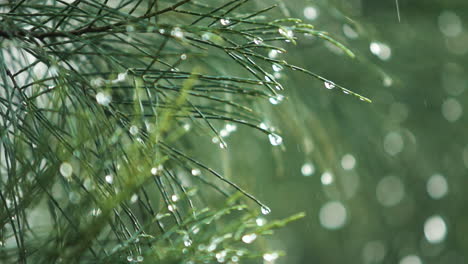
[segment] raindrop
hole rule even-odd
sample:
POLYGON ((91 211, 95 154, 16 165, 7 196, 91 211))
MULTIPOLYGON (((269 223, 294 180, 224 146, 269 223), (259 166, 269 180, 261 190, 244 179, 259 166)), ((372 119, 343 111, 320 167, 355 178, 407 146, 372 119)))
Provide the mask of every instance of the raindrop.
POLYGON ((171 35, 175 38, 182 39, 184 37, 184 33, 183 32, 179 27, 175 27, 171 32, 171 35))
POLYGON ((130 134, 135 135, 137 135, 139 131, 138 127, 134 125, 132 125, 129 130, 130 134))
POLYGON ((280 103, 284 100, 284 95, 279 94, 277 95, 269 98, 269 102, 274 105, 276 105, 280 103))
POLYGON ((191 129, 191 125, 189 123, 185 123, 184 125, 183 123, 183 128, 185 131, 189 131, 191 129))
POLYGON ((261 45, 263 43, 263 39, 259 37, 257 37, 253 39, 254 44, 259 45, 261 45))
POLYGON ((324 84, 327 89, 331 89, 335 88, 336 85, 334 85, 336 84, 330 81, 325 81, 324 84))
POLYGON ((257 227, 258 226, 264 226, 266 223, 267 222, 265 218, 261 217, 258 217, 256 220, 257 227))
POLYGON ((59 170, 62 176, 68 179, 70 179, 72 175, 73 171, 73 168, 71 164, 67 162, 63 162, 60 167, 59 170))
POLYGON ((269 207, 265 206, 261 206, 261 212, 263 215, 267 215, 271 213, 271 209, 269 207))
POLYGON ((151 167, 151 174, 155 176, 159 173, 159 169, 157 167, 153 167, 152 169, 151 167))
POLYGON ((187 59, 187 55, 184 53, 185 54, 181 54, 180 59, 182 60, 186 60, 187 59))
POLYGON ((284 28, 285 27, 280 27, 278 30, 279 33, 283 36, 289 39, 293 38, 294 34, 292 30, 284 28))
POLYGON ((137 256, 136 261, 138 262, 142 262, 144 259, 144 257, 140 255, 141 256, 137 256))
POLYGON ((272 133, 268 135, 270 143, 272 144, 270 145, 276 146, 281 145, 283 141, 282 137, 274 133, 272 133))
POLYGON ((223 26, 227 26, 232 22, 228 19, 222 18, 221 20, 220 18, 220 22, 223 26))
POLYGON ((109 94, 102 92, 98 92, 95 97, 98 104, 106 106, 108 106, 112 100, 112 98, 109 94))
POLYGON ((319 210, 319 219, 322 226, 328 229, 334 230, 343 227, 345 223, 347 218, 347 214, 346 209, 341 202, 336 201, 332 201, 327 203, 319 210))
POLYGON ((133 194, 130 199, 131 204, 132 203, 136 203, 138 200, 138 195, 137 194, 133 194))
POLYGON ((113 175, 110 174, 105 176, 105 181, 110 184, 114 183, 113 182, 113 175))
POLYGON ((196 168, 195 168, 191 170, 191 174, 194 176, 198 176, 202 174, 201 173, 200 169, 196 168))
POLYGON ((447 228, 445 222, 442 218, 442 217, 438 215, 435 215, 427 219, 424 225, 424 233, 426 238, 429 243, 438 243, 442 242, 445 238, 447 233, 447 228))
POLYGON ((129 262, 133 262, 134 258, 133 260, 133 256, 129 255, 128 257, 127 255, 127 261, 129 262))
POLYGON ((229 132, 233 132, 237 130, 237 125, 233 124, 226 124, 225 129, 229 132))
POLYGON ((370 49, 371 53, 375 55, 382 60, 388 60, 391 56, 391 50, 389 46, 383 43, 377 42, 371 42, 370 47, 370 49))
POLYGON ((263 259, 268 262, 272 262, 278 258, 279 256, 279 254, 275 252, 271 253, 267 253, 263 254, 263 259))
POLYGON ((178 196, 174 194, 174 195, 171 196, 171 200, 174 202, 176 202, 180 199, 179 198, 178 196))
POLYGON ((314 20, 318 17, 319 13, 318 11, 315 7, 309 6, 305 8, 304 7, 303 15, 304 13, 304 17, 310 20, 314 20))
POLYGON ((305 176, 310 176, 315 172, 315 168, 313 164, 311 163, 304 163, 301 168, 301 173, 305 176))
POLYGON ((439 174, 433 174, 429 179, 426 186, 429 196, 434 199, 440 199, 444 197, 448 192, 448 185, 446 180, 445 177, 439 174))
POLYGON ((167 208, 168 208, 169 211, 173 212, 177 209, 175 205, 173 204, 169 204, 167 208))
POLYGON ((269 51, 268 56, 269 58, 273 59, 277 57, 279 53, 278 50, 274 49, 273 49, 269 51))
POLYGON ((192 241, 189 236, 184 236, 183 241, 185 247, 187 247, 191 246, 193 242, 192 241))
POLYGON ((272 64, 272 69, 276 72, 282 71, 283 69, 284 68, 280 65, 275 63, 276 64, 272 64))
POLYGON ((249 244, 253 242, 257 237, 258 236, 254 233, 250 233, 252 234, 247 234, 243 236, 242 237, 242 241, 245 243, 249 244))

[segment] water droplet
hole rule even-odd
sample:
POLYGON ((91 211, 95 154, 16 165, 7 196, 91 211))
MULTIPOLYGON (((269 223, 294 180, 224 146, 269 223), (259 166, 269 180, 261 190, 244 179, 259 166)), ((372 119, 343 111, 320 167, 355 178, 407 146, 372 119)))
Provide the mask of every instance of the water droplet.
POLYGON ((269 98, 269 102, 274 105, 276 105, 282 102, 283 101, 285 97, 283 95, 279 94, 277 95, 269 98))
POLYGON ((266 223, 267 222, 265 218, 261 217, 258 217, 256 220, 257 227, 258 226, 264 226, 266 223))
POLYGON ((69 180, 70 180, 73 172, 73 168, 71 164, 67 162, 63 162, 60 167, 59 170, 62 176, 69 180))
POLYGON ((268 56, 268 57, 272 59, 276 58, 279 53, 278 50, 274 49, 273 49, 269 51, 268 56))
POLYGON ((133 194, 130 199, 131 204, 132 203, 136 203, 137 202, 139 197, 138 196, 137 194, 133 194))
POLYGON ((371 53, 375 55, 382 60, 388 60, 391 56, 391 50, 389 46, 383 43, 377 42, 371 42, 370 47, 370 49, 371 53))
POLYGON ((105 181, 110 184, 114 183, 113 182, 113 175, 110 174, 105 176, 105 181))
POLYGON ((192 241, 188 235, 185 235, 183 238, 183 242, 185 247, 187 247, 191 246, 193 242, 192 241))
POLYGON ((272 262, 276 260, 279 256, 279 254, 275 252, 271 253, 267 253, 263 254, 263 259, 268 262, 272 262))
POLYGON ((424 225, 424 233, 426 238, 429 243, 438 243, 442 242, 445 238, 447 233, 447 227, 445 222, 442 217, 438 215, 434 215, 427 219, 424 225))
POLYGON ((129 262, 133 262, 133 256, 129 255, 128 257, 127 255, 127 261, 129 262))
POLYGON ((222 18, 221 20, 220 18, 220 22, 223 26, 227 26, 232 22, 230 20, 226 18, 222 18))
POLYGON ((271 213, 271 209, 270 208, 266 206, 262 206, 261 209, 261 213, 264 215, 270 214, 271 213))
POLYGON ((182 60, 186 60, 187 59, 187 55, 185 54, 181 54, 180 59, 182 60))
POLYGON ((94 216, 99 216, 102 212, 100 208, 95 208, 91 210, 91 215, 94 216))
POLYGON ((344 24, 343 27, 343 31, 346 37, 350 38, 351 39, 355 39, 359 36, 357 32, 350 26, 346 24, 344 24))
POLYGON ((304 163, 301 168, 301 173, 305 176, 310 176, 315 172, 315 168, 313 164, 311 163, 304 163))
POLYGON ((136 261, 138 262, 142 262, 144 259, 144 257, 140 255, 141 256, 137 256, 136 261))
POLYGON ((171 34, 174 38, 181 39, 184 37, 184 33, 183 32, 179 27, 175 27, 171 32, 171 34))
POLYGON ((314 20, 318 17, 319 13, 318 11, 315 7, 309 6, 305 8, 304 7, 303 15, 304 13, 304 17, 310 20, 314 20))
POLYGON ((225 129, 229 132, 233 132, 237 130, 237 125, 233 124, 226 124, 225 129))
POLYGON ((151 167, 151 174, 155 176, 159 173, 159 171, 157 167, 153 167, 152 169, 151 167))
POLYGON ((169 204, 168 206, 168 210, 172 212, 173 212, 177 209, 176 205, 172 204, 169 204))
POLYGON ((272 64, 272 68, 275 72, 279 72, 279 71, 283 70, 283 66, 280 65, 275 63, 276 64, 272 64))
POLYGON ((195 168, 191 170, 191 174, 194 176, 198 176, 202 174, 201 173, 200 169, 196 168, 195 168))
POLYGON ((98 92, 95 97, 98 104, 106 106, 108 106, 112 100, 111 94, 110 96, 109 94, 102 92, 98 92))
POLYGON ((259 127, 264 130, 268 130, 268 125, 267 127, 266 123, 263 122, 259 124, 259 127))
POLYGON ((335 88, 336 85, 332 82, 330 81, 325 81, 324 84, 327 89, 331 89, 335 88))
POLYGON ((132 125, 129 130, 130 134, 135 135, 137 135, 139 131, 138 127, 134 125, 132 125))
POLYGON ((174 194, 174 195, 171 196, 171 200, 174 202, 176 202, 180 199, 179 198, 178 196, 174 194))
POLYGON ((242 237, 242 241, 245 243, 249 244, 253 242, 257 237, 258 236, 254 233, 250 233, 252 234, 247 234, 243 236, 242 237))
POLYGON ((294 34, 292 30, 282 27, 281 26, 278 30, 279 33, 283 36, 289 39, 293 38, 294 34))
POLYGON ((263 43, 263 39, 259 37, 255 37, 253 40, 254 44, 259 45, 261 45, 263 43))
POLYGON ((268 135, 270 143, 272 144, 270 145, 276 146, 281 145, 283 141, 282 137, 274 133, 272 133, 268 135))
POLYGON ((227 137, 229 135, 229 131, 225 129, 222 129, 219 133, 220 136, 223 137, 227 137))
POLYGON ((183 128, 185 131, 189 131, 191 129, 191 125, 189 123, 185 123, 184 125, 183 123, 183 128))

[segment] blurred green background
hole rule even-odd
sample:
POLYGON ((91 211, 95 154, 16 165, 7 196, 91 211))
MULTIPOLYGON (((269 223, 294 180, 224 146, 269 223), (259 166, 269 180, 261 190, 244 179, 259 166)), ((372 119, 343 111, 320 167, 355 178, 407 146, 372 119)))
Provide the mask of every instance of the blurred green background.
POLYGON ((285 86, 287 100, 271 109, 266 107, 261 111, 269 111, 284 138, 284 148, 271 147, 264 135, 258 133, 256 138, 249 137, 246 130, 241 130, 227 139, 231 150, 224 158, 226 168, 235 168, 236 173, 229 176, 242 184, 271 206, 272 212, 267 218, 285 217, 300 210, 308 213, 305 218, 279 231, 268 243, 274 249, 285 250, 288 256, 278 259, 275 263, 392 263, 409 264, 432 263, 468 263, 465 254, 468 250, 468 217, 465 192, 468 157, 466 119, 464 112, 467 82, 466 66, 468 47, 468 33, 466 29, 468 3, 462 0, 442 1, 399 1, 399 20, 395 1, 343 0, 339 1, 292 1, 278 2, 280 7, 277 11, 293 17, 298 17, 329 33, 356 53, 357 59, 352 59, 324 41, 308 36, 300 36, 296 48, 289 42, 289 53, 277 55, 292 63, 313 71, 373 100, 372 104, 362 102, 357 98, 342 93, 337 89, 326 89, 323 83, 295 71, 279 70, 277 76, 285 86), (250 158, 245 160, 246 148, 250 158))

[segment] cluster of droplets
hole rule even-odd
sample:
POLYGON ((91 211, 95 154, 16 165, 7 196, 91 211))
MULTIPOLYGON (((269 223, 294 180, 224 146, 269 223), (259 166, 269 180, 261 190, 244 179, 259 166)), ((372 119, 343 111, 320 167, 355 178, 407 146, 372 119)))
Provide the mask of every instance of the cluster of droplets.
POLYGON ((131 255, 128 255, 130 256, 126 256, 128 257, 126 258, 128 262, 132 263, 136 263, 143 262, 144 258, 144 257, 140 255, 136 257, 135 257, 131 255))

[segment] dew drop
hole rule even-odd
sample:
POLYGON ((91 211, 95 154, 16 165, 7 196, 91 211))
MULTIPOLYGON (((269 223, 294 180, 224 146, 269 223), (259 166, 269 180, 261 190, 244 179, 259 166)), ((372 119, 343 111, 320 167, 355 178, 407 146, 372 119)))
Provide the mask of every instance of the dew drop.
POLYGON ((171 34, 174 38, 181 39, 184 37, 184 33, 183 32, 179 27, 175 27, 171 32, 171 34))
POLYGON ((105 181, 110 184, 114 183, 113 182, 113 175, 110 174, 105 176, 105 181))
POLYGON ((321 183, 324 185, 329 185, 333 183, 334 179, 333 174, 331 174, 331 173, 327 171, 325 172, 321 175, 321 183))
POLYGON ((133 260, 133 256, 129 255, 128 257, 127 255, 127 261, 129 262, 133 262, 134 258, 133 260))
POLYGON ((275 63, 275 64, 272 65, 272 69, 276 72, 278 72, 284 69, 283 68, 281 65, 275 63))
POLYGON ((324 84, 327 89, 331 89, 335 88, 336 85, 332 82, 330 81, 325 81, 324 84))
POLYGON ((174 194, 174 195, 171 196, 171 200, 174 202, 176 202, 180 199, 179 198, 178 196, 174 194))
POLYGON ((108 106, 112 100, 112 98, 109 94, 102 92, 98 92, 95 97, 98 104, 105 106, 108 106))
POLYGON ((134 125, 132 125, 129 130, 130 134, 135 135, 137 135, 139 131, 138 127, 134 125))
POLYGON ((232 22, 230 20, 226 18, 222 18, 221 20, 220 18, 220 22, 223 26, 227 26, 232 22))
POLYGON ((267 222, 265 218, 261 217, 258 217, 256 220, 257 227, 258 226, 264 226, 266 223, 267 222))
POLYGON ((271 253, 267 253, 263 254, 263 259, 268 262, 272 262, 276 260, 279 256, 279 254, 275 252, 271 253))
POLYGON ((424 233, 426 238, 428 242, 433 243, 438 243, 442 242, 445 238, 447 233, 447 227, 445 222, 441 216, 437 215, 436 215, 427 219, 424 225, 424 233))
POLYGON ((271 213, 271 209, 270 208, 266 206, 262 206, 261 208, 261 212, 263 215, 267 215, 271 213))
POLYGON ((257 237, 258 236, 254 233, 250 233, 252 234, 247 234, 243 236, 242 237, 242 241, 245 243, 249 244, 253 242, 257 237))
POLYGON ((253 39, 254 44, 259 45, 263 44, 263 39, 259 37, 257 37, 253 39))
POLYGON ((276 146, 281 145, 283 141, 282 137, 274 133, 272 133, 268 135, 271 145, 276 146))
POLYGON ((283 36, 289 39, 293 38, 294 34, 290 29, 285 29, 287 28, 280 27, 278 30, 279 33, 283 36))
POLYGON ((59 170, 62 176, 68 179, 70 179, 72 175, 73 171, 73 168, 71 164, 67 162, 63 162, 60 167, 59 170))
POLYGON ((142 262, 144 259, 144 257, 140 255, 141 256, 137 256, 136 261, 138 262, 142 262))
POLYGON ((269 98, 269 102, 274 105, 276 105, 280 103, 284 100, 284 96, 280 94, 277 95, 269 98))
POLYGON ((277 57, 279 53, 278 50, 274 49, 273 49, 269 51, 268 56, 269 58, 273 59, 277 57))
POLYGON ((201 173, 200 169, 196 168, 195 168, 191 170, 191 174, 194 176, 198 176, 202 174, 201 173))
POLYGON ((185 54, 181 54, 180 59, 182 60, 186 60, 187 59, 187 55, 184 53, 185 54))

